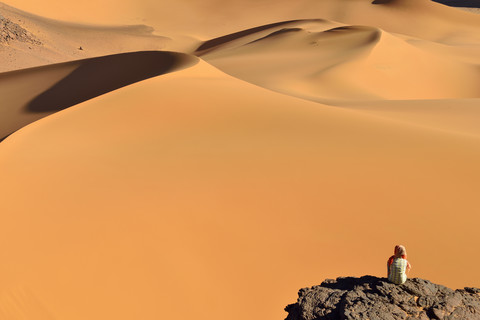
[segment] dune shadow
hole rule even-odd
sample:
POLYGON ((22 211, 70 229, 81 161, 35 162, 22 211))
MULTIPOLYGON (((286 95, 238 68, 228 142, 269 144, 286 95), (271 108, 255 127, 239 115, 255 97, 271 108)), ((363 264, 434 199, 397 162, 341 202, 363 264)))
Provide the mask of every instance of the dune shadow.
POLYGON ((13 133, 25 126, 44 117, 90 99, 143 80, 192 66, 200 60, 195 56, 183 53, 163 51, 139 51, 92 58, 37 67, 13 71, 0 74, 0 143, 13 133))
POLYGON ((74 71, 47 90, 37 96, 26 105, 25 111, 30 112, 50 112, 59 111, 95 97, 143 80, 164 74, 186 65, 192 65, 198 61, 196 57, 178 53, 159 51, 144 51, 140 52, 125 53, 71 62, 79 65, 74 71))
POLYGON ((458 7, 478 8, 480 8, 480 0, 432 0, 432 1, 449 6, 458 7))
MULTIPOLYGON (((432 1, 449 6, 456 7, 480 8, 480 0, 432 0, 432 1)), ((372 4, 387 4, 392 2, 395 0, 376 0, 372 1, 372 4)))
POLYGON ((393 0, 375 0, 371 3, 374 4, 387 4, 393 2, 393 0))
POLYGON ((283 28, 279 30, 271 33, 265 36, 250 42, 249 43, 249 44, 263 41, 264 40, 274 38, 278 36, 299 32, 303 30, 302 28, 283 28))
POLYGON ((217 46, 227 43, 246 36, 272 28, 299 21, 300 20, 290 20, 292 21, 287 21, 274 23, 253 28, 245 30, 219 37, 206 41, 202 44, 195 50, 195 54, 200 55, 206 53, 203 51, 206 51, 217 46))
POLYGON ((304 20, 293 20, 285 21, 269 24, 248 29, 244 30, 234 33, 208 40, 204 42, 195 50, 194 54, 200 56, 207 53, 212 49, 223 44, 239 39, 243 37, 263 31, 277 27, 293 23, 300 22, 304 22, 325 21, 321 19, 306 19, 304 20))

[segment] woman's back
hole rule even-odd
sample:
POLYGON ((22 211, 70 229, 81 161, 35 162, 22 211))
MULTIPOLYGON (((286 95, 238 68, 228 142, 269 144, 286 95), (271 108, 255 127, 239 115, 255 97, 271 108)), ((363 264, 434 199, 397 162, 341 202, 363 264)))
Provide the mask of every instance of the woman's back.
POLYGON ((400 258, 395 258, 391 264, 390 266, 388 278, 389 281, 396 284, 402 284, 406 281, 407 277, 406 275, 406 271, 408 263, 406 259, 400 258))

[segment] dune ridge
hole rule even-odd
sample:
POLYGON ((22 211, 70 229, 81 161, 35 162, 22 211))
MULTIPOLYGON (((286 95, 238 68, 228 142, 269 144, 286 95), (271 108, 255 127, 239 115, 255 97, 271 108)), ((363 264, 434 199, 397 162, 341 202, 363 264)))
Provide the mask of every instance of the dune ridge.
POLYGON ((407 100, 453 98, 479 98, 480 73, 478 55, 475 61, 455 60, 437 53, 437 48, 423 47, 411 38, 388 33, 380 29, 367 26, 351 26, 345 25, 335 26, 335 22, 306 20, 266 26, 208 41, 197 50, 197 54, 208 62, 229 74, 266 88, 303 98, 335 105, 337 100, 407 100), (211 48, 212 43, 218 43, 217 48, 211 48), (285 29, 287 25, 297 29, 285 29), (204 51, 206 45, 210 50, 204 51))

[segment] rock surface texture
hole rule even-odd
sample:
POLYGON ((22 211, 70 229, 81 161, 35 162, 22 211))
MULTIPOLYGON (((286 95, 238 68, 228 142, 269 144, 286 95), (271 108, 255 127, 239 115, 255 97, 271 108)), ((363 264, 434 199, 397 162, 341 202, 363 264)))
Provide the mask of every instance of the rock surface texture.
POLYGON ((406 283, 401 285, 396 285, 388 282, 386 278, 379 278, 371 276, 365 276, 360 278, 349 277, 325 280, 321 285, 301 289, 298 293, 299 297, 296 303, 288 305, 285 309, 288 313, 286 320, 367 319, 373 320, 422 319, 464 319, 471 320, 480 319, 480 289, 467 287, 463 289, 452 290, 444 286, 435 284, 419 278, 408 279, 406 283))

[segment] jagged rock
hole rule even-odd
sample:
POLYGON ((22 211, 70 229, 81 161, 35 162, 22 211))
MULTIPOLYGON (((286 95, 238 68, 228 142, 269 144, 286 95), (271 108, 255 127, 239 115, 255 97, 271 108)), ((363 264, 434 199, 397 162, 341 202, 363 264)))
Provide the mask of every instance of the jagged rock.
POLYGON ((5 17, 0 14, 0 43, 8 43, 12 41, 19 41, 37 45, 40 45, 41 43, 38 39, 25 29, 19 25, 13 22, 9 19, 5 17))
POLYGON ((351 320, 358 319, 381 320, 407 320, 420 319, 424 320, 433 319, 451 320, 455 319, 470 320, 480 320, 480 289, 468 287, 464 289, 453 290, 441 285, 434 284, 427 280, 417 278, 409 279, 405 284, 397 285, 390 283, 387 279, 370 276, 365 276, 360 278, 348 277, 326 280, 320 285, 301 289, 296 303, 288 305, 285 309, 288 313, 286 320, 351 320))

